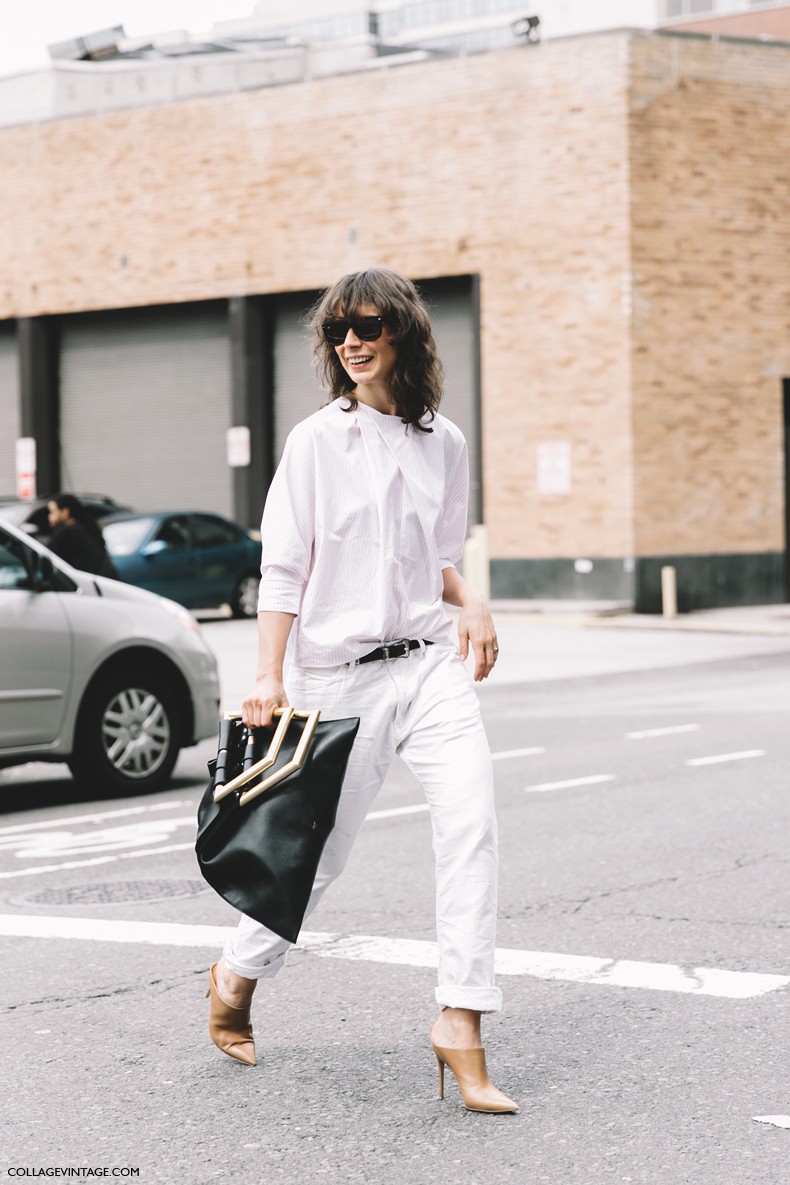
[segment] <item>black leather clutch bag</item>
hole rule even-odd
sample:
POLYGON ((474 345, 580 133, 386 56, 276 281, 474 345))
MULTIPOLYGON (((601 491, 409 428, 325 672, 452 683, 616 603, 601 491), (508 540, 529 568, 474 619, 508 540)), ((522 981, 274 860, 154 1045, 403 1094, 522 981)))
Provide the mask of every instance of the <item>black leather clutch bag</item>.
POLYGON ((217 759, 208 762, 211 779, 199 807, 196 851, 202 875, 218 894, 239 910, 293 943, 298 936, 323 849, 334 825, 346 767, 359 726, 359 718, 321 721, 319 711, 299 712, 289 707, 275 710, 280 719, 273 735, 268 729, 249 730, 235 714, 221 720, 217 759))

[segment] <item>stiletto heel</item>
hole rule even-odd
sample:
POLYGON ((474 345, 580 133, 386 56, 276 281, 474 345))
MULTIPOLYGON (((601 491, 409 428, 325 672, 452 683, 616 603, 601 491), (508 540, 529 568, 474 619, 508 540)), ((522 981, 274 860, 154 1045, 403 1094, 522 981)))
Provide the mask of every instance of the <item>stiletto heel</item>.
POLYGON ((208 988, 205 993, 205 998, 210 998, 209 1035, 216 1046, 229 1056, 249 1066, 256 1065, 255 1048, 249 1006, 239 1008, 228 1004, 220 995, 216 980, 216 962, 209 970, 208 988))
POLYGON ((438 1100, 444 1100, 444 1066, 445 1064, 437 1052, 436 1054, 438 1067, 438 1100))
POLYGON ((432 1047, 438 1061, 440 1081, 439 1098, 443 1098, 444 1065, 447 1065, 453 1073, 461 1091, 463 1103, 467 1109, 478 1112, 495 1113, 515 1112, 519 1109, 517 1104, 501 1092, 491 1081, 486 1067, 485 1052, 482 1048, 462 1049, 439 1047, 432 1043, 432 1047))

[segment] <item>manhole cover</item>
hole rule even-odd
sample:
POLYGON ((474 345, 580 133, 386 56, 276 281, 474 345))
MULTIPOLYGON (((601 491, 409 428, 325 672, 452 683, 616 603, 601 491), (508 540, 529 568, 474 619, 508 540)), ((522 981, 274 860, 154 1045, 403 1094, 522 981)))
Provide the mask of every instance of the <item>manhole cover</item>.
POLYGON ((53 888, 9 899, 12 904, 27 906, 57 906, 110 905, 119 903, 152 902, 193 897, 207 891, 208 887, 203 880, 168 879, 164 880, 134 880, 90 883, 60 888, 53 888))

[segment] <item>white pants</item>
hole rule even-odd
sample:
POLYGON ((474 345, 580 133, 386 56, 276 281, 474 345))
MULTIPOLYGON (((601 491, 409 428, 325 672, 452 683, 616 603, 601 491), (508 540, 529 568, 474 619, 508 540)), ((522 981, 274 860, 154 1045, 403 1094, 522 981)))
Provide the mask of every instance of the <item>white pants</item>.
MULTIPOLYGON (((430 810, 436 864, 438 964, 437 1004, 489 1012, 501 1010, 501 992, 494 984, 497 871, 497 833, 494 809, 492 765, 476 694, 469 676, 453 647, 439 644, 410 652, 409 657, 327 669, 294 668, 285 683, 290 702, 299 709, 321 708, 324 719, 360 715, 361 723, 348 766, 335 825, 322 856, 306 915, 313 911, 327 887, 343 870, 358 832, 382 784, 393 754, 398 753, 421 784, 430 810)), ((226 967, 251 980, 275 976, 284 962, 289 942, 243 914, 223 953, 226 967)))

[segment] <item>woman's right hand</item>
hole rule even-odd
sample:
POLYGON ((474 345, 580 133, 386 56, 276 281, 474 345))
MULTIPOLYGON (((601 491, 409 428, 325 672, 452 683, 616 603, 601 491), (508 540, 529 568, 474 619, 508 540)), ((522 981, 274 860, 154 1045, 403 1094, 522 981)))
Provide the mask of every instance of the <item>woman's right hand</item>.
POLYGON ((262 676, 257 679, 254 691, 242 702, 242 718, 244 725, 251 728, 272 727, 274 708, 289 706, 289 702, 282 683, 282 679, 272 676, 262 676))

